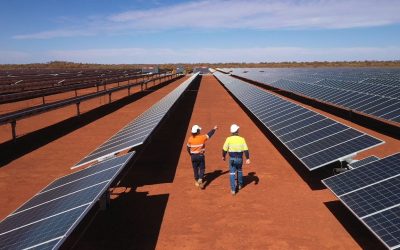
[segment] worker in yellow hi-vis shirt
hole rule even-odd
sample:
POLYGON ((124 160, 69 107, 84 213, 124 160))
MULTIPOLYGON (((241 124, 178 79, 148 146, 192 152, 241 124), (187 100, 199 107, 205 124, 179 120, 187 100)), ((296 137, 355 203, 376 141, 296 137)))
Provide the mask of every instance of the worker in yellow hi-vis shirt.
POLYGON ((230 178, 231 194, 235 196, 237 188, 235 178, 236 173, 237 171, 238 189, 239 191, 243 186, 243 174, 242 170, 243 160, 243 152, 246 157, 246 164, 250 164, 249 152, 248 147, 244 138, 239 136, 239 126, 235 124, 231 124, 230 131, 232 135, 227 138, 223 146, 222 158, 225 162, 226 154, 229 153, 229 162, 230 178))

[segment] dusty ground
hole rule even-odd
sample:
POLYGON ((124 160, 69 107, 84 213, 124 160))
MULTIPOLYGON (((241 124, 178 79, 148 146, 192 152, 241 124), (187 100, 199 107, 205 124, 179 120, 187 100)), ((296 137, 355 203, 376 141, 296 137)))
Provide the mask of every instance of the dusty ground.
MULTIPOLYGON (((380 249, 382 245, 331 193, 320 184, 320 179, 327 174, 321 170, 311 174, 302 166, 296 165, 284 151, 280 151, 254 123, 213 76, 204 76, 198 90, 194 85, 139 157, 133 168, 113 192, 111 206, 108 210, 99 213, 75 247, 79 249, 238 249, 380 249), (227 164, 221 160, 221 148, 232 123, 238 123, 250 149, 252 164, 244 167, 245 187, 235 196, 230 195, 227 164), (186 150, 186 143, 192 124, 199 124, 205 133, 215 125, 220 126, 213 138, 207 143, 206 170, 207 187, 203 191, 194 187, 192 170, 186 150)), ((0 182, 1 200, 0 219, 4 217, 55 178, 69 172, 71 166, 179 84, 180 80, 143 97, 108 110, 101 110, 105 115, 82 117, 90 121, 41 145, 33 150, 11 160, 0 169, 0 182)), ((384 145, 360 154, 359 159, 372 154, 382 157, 393 153, 400 148, 399 141, 335 117, 335 119, 387 141, 384 145)), ((34 119, 34 123, 50 121, 52 116, 34 119)), ((39 135, 47 135, 53 131, 48 130, 39 135)), ((72 121, 63 126, 74 126, 72 121)), ((60 115, 65 114, 59 109, 60 115)))

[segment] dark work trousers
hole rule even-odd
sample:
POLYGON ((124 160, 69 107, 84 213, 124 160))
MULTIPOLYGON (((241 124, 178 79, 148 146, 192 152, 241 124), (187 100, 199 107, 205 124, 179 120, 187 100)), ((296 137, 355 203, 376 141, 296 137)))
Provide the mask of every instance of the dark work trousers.
POLYGON ((243 174, 242 170, 243 160, 241 157, 234 157, 229 159, 230 178, 230 180, 231 190, 234 191, 236 190, 236 184, 235 177, 237 171, 237 178, 239 186, 243 186, 243 174))
POLYGON ((196 181, 203 178, 205 170, 205 158, 204 154, 191 154, 191 159, 194 173, 194 177, 196 181))

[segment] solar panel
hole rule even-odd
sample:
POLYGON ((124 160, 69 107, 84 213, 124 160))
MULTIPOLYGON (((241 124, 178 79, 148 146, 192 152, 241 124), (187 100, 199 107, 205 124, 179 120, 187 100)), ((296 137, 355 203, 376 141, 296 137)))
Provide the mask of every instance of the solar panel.
POLYGON ((369 227, 372 232, 374 232, 389 249, 400 249, 400 205, 397 206, 385 211, 370 216, 363 219, 364 223, 369 227))
POLYGON ((113 168, 118 167, 126 162, 126 159, 123 157, 117 157, 112 159, 112 164, 115 166, 110 167, 109 164, 98 164, 97 163, 96 168, 89 167, 91 168, 86 168, 74 173, 67 175, 62 178, 56 180, 50 184, 39 193, 43 193, 50 190, 51 190, 57 187, 61 186, 81 180, 103 172, 113 168))
POLYGON ((227 72, 230 71, 234 75, 297 94, 340 106, 394 122, 400 122, 400 71, 395 69, 356 69, 354 68, 330 69, 246 69, 221 69, 227 72))
POLYGON ((106 191, 116 177, 122 170, 134 155, 134 152, 125 155, 107 160, 75 173, 57 179, 4 219, 0 224, 0 246, 5 249, 44 248, 54 249, 59 247, 94 204, 106 191))
POLYGON ((340 196, 341 201, 347 205, 358 217, 362 217, 382 210, 391 207, 395 205, 400 204, 400 176, 397 176, 378 183, 371 184, 359 190, 340 196))
POLYGON ((351 163, 347 165, 352 169, 360 167, 374 161, 379 160, 379 158, 375 156, 370 156, 368 157, 367 157, 361 160, 351 162, 351 163))
POLYGON ((312 142, 318 140, 322 134, 327 139, 330 135, 334 135, 336 133, 340 133, 338 132, 343 131, 348 128, 347 127, 343 125, 338 123, 335 123, 330 126, 327 126, 304 135, 304 134, 300 136, 286 142, 285 142, 288 147, 289 148, 293 150, 299 148, 303 147, 312 142))
POLYGON ((379 182, 396 175, 400 174, 400 152, 391 156, 370 163, 360 167, 328 178, 323 180, 323 182, 336 196, 340 196, 357 189, 362 188, 372 183, 379 182))
POLYGON ((216 72, 215 75, 230 92, 268 129, 310 170, 313 170, 358 152, 365 150, 383 143, 382 141, 366 134, 335 121, 322 115, 267 92, 259 88, 232 77, 216 72))
MULTIPOLYGON (((317 152, 306 156, 301 159, 306 165, 317 166, 312 168, 313 169, 319 167, 346 157, 381 144, 381 141, 375 138, 365 134, 359 137, 355 137, 347 140, 343 142, 338 142, 337 145, 326 147, 328 148, 321 149, 317 152)), ((318 150, 318 147, 314 147, 315 150, 318 150)))
POLYGON ((143 144, 152 133, 166 115, 170 109, 176 102, 182 94, 194 81, 198 77, 199 73, 193 75, 166 96, 159 101, 150 108, 140 115, 118 132, 92 152, 76 164, 71 168, 76 168, 86 164, 109 156, 143 144))
POLYGON ((278 130, 274 132, 283 142, 288 142, 301 137, 322 129, 327 128, 338 123, 321 115, 317 114, 312 117, 300 120, 296 122, 278 130))
MULTIPOLYGON (((306 157, 317 153, 345 142, 350 139, 357 138, 363 135, 361 132, 351 129, 343 125, 345 129, 341 131, 335 131, 331 134, 332 133, 326 133, 328 134, 321 133, 322 137, 318 138, 318 137, 305 145, 292 149, 295 154, 301 158, 305 158, 306 157)), ((321 130, 316 133, 320 132, 321 130)))
POLYGON ((49 244, 48 247, 54 249, 65 236, 65 232, 67 232, 85 211, 88 206, 82 206, 66 212, 49 217, 31 224, 27 224, 23 227, 17 228, 0 235, 0 240, 1 246, 5 249, 27 249, 36 247, 39 248, 43 244, 49 244))
POLYGON ((65 195, 71 196, 72 195, 81 195, 78 193, 84 192, 88 192, 88 190, 96 188, 96 186, 102 186, 102 184, 108 181, 112 178, 119 166, 116 166, 105 171, 98 173, 86 178, 69 183, 65 185, 60 186, 51 190, 42 192, 36 195, 19 209, 15 212, 19 212, 19 210, 24 210, 28 208, 33 207, 55 199, 59 199, 65 195))
POLYGON ((400 152, 382 159, 373 159, 370 162, 351 170, 323 180, 323 182, 341 201, 360 220, 390 249, 400 248, 400 152))
POLYGON ((42 200, 42 203, 35 204, 31 204, 28 208, 19 209, 9 216, 6 220, 1 223, 1 231, 9 231, 23 226, 32 222, 38 221, 56 214, 62 213, 69 210, 83 205, 88 206, 96 197, 103 190, 106 183, 103 182, 98 184, 93 187, 86 188, 72 193, 60 193, 60 197, 48 197, 48 200, 42 200))

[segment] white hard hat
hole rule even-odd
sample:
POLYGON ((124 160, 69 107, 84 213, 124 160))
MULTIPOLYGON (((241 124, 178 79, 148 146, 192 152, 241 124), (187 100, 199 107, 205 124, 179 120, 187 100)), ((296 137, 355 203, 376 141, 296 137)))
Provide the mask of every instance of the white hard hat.
POLYGON ((197 133, 200 129, 201 131, 201 127, 197 125, 193 125, 195 126, 192 126, 191 132, 193 133, 197 133))
POLYGON ((238 125, 234 124, 232 124, 230 128, 230 132, 232 133, 236 133, 238 131, 239 127, 238 125))

